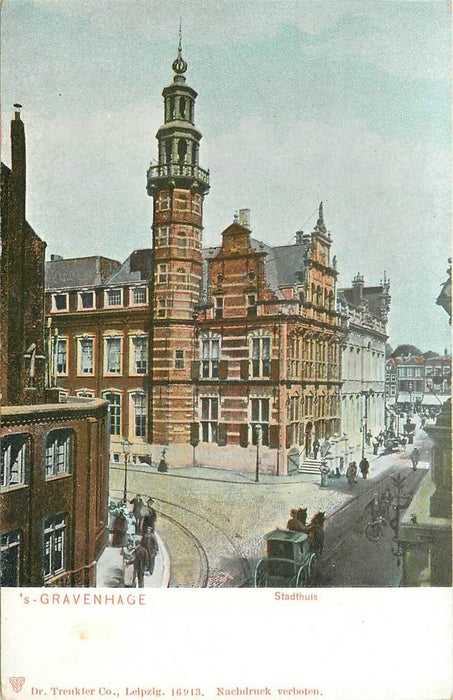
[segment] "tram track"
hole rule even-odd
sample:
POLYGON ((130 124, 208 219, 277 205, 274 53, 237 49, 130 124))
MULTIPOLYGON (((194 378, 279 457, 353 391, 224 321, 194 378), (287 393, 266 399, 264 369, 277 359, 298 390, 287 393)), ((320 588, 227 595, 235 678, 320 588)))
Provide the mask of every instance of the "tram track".
MULTIPOLYGON (((156 512, 178 531, 179 535, 167 528, 165 534, 160 526, 159 531, 165 542, 171 561, 169 587, 216 587, 222 584, 222 579, 228 581, 229 575, 219 571, 219 565, 215 566, 211 560, 216 556, 209 552, 200 539, 207 529, 214 532, 216 545, 223 539, 228 545, 222 553, 225 558, 232 553, 240 568, 240 580, 236 585, 241 587, 249 585, 252 575, 252 569, 247 557, 243 554, 229 535, 208 518, 185 506, 159 497, 154 494, 146 494, 143 489, 141 492, 145 499, 152 497, 157 507, 156 512), (193 571, 189 574, 191 556, 180 540, 181 535, 186 538, 197 552, 199 563, 198 572, 193 571), (198 527, 193 523, 190 527, 182 523, 181 512, 186 520, 196 521, 198 527), (178 573, 178 567, 185 570, 179 577, 178 573), (173 514, 168 513, 169 509, 173 509, 173 514), (198 533, 193 531, 197 527, 198 533)), ((112 493, 120 493, 120 489, 111 489, 112 493)))

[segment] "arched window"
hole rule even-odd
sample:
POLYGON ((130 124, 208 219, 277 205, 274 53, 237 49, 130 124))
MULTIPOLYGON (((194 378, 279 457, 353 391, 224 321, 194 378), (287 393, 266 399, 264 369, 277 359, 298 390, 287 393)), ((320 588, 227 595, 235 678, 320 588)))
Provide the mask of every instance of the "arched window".
POLYGON ((179 113, 182 119, 185 119, 186 117, 186 101, 184 97, 181 97, 179 101, 179 113))

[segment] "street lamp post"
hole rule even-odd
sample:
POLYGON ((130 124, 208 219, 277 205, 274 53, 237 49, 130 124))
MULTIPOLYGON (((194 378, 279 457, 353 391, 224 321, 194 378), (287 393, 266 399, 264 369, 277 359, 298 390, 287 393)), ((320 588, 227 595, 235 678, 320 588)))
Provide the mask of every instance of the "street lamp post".
POLYGON ((121 444, 124 456, 124 480, 123 499, 123 503, 126 504, 127 502, 127 486, 128 466, 128 462, 130 451, 132 444, 126 436, 121 440, 121 444))
POLYGON ((256 451, 256 465, 255 478, 255 482, 259 482, 259 477, 260 455, 260 447, 262 443, 262 427, 260 424, 256 424, 255 427, 256 451))

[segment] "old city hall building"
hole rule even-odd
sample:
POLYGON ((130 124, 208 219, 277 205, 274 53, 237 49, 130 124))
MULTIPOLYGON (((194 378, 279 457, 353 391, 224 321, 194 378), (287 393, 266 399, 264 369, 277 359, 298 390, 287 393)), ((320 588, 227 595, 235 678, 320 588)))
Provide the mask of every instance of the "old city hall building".
POLYGON ((336 307, 336 261, 331 255, 332 238, 325 224, 322 203, 313 232, 296 232, 294 245, 270 246, 252 237, 249 211, 243 208, 223 233, 219 247, 202 248, 203 200, 209 190, 209 173, 199 165, 201 134, 195 125, 196 92, 185 81, 186 65, 179 46, 172 83, 163 89, 164 123, 157 131, 158 160, 147 172, 147 190, 153 201, 153 249, 134 251, 124 264, 103 258, 55 259, 47 264, 47 310, 57 331, 54 337, 55 375, 61 388, 72 394, 106 397, 110 404, 111 458, 119 459, 122 436, 132 441, 135 460, 157 460, 164 447, 169 465, 199 464, 229 468, 255 469, 257 435, 261 433, 260 469, 280 475, 299 468, 315 442, 340 432, 341 379, 340 360, 342 331, 341 316, 336 307))

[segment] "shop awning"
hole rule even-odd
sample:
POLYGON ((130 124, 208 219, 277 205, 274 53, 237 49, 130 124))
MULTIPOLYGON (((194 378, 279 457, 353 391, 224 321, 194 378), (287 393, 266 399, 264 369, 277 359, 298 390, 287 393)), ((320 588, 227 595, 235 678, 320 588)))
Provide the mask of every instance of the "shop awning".
POLYGON ((449 397, 449 396, 429 394, 425 394, 423 398, 422 405, 427 406, 441 406, 449 397))

